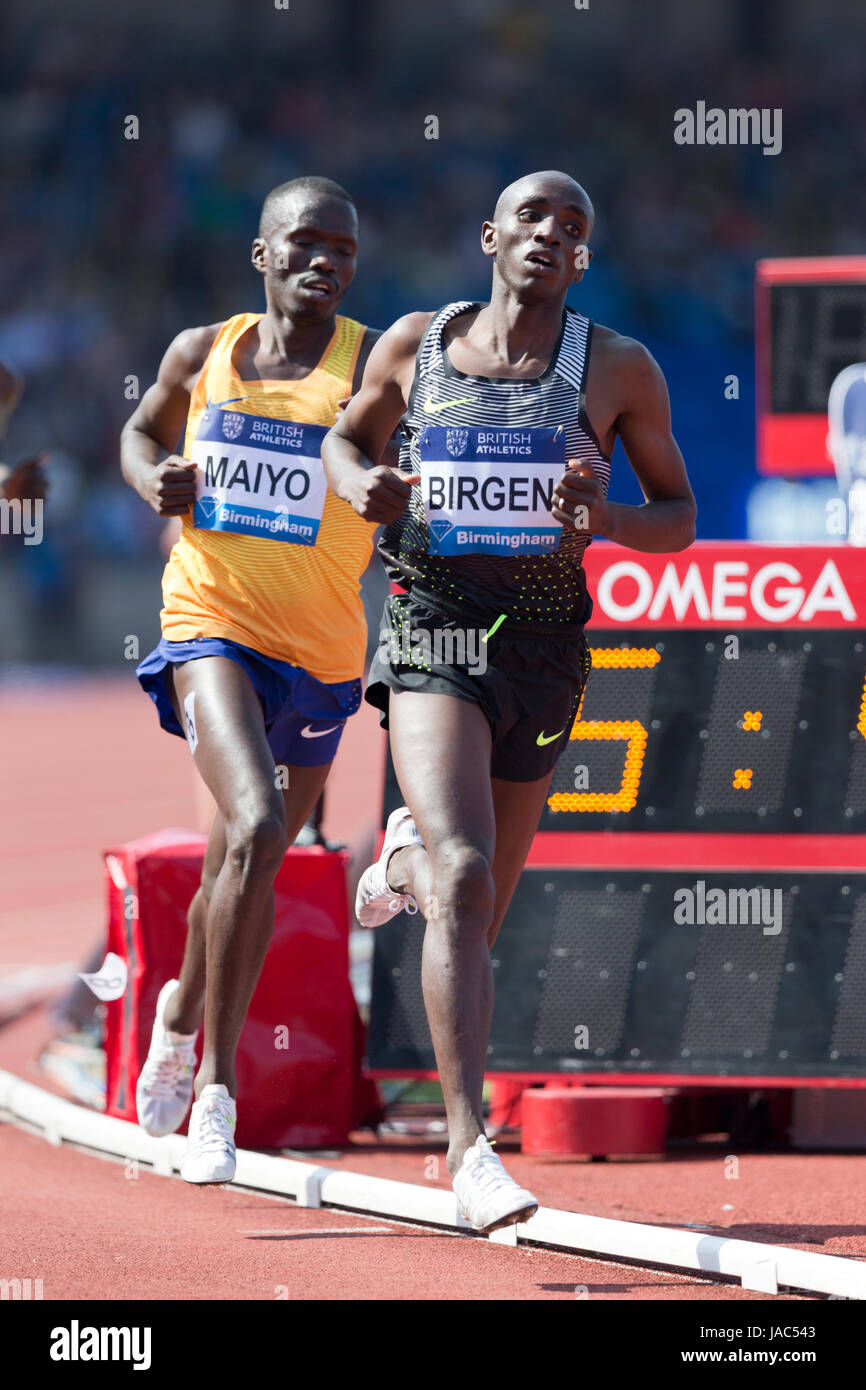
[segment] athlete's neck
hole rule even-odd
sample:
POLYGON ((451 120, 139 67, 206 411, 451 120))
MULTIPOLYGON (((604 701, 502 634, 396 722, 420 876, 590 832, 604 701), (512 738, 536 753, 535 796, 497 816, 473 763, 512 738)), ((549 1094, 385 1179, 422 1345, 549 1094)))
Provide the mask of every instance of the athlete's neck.
POLYGON ((259 350, 256 355, 260 361, 275 365, 303 362, 318 361, 331 339, 335 328, 335 316, 330 316, 326 319, 305 321, 291 318, 270 305, 258 325, 259 350))
POLYGON ((561 329, 564 300, 560 302, 523 303, 500 281, 494 277, 489 304, 480 311, 472 327, 471 333, 476 342, 483 343, 501 360, 513 368, 530 361, 549 362, 557 343, 561 329))

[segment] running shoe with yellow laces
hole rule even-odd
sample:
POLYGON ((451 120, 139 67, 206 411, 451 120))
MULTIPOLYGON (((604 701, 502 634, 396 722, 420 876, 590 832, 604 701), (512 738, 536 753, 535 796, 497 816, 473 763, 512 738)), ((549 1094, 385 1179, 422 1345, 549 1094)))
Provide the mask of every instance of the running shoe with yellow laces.
POLYGON ((193 1105, 190 1117, 187 1148, 180 1166, 180 1175, 187 1182, 194 1184, 217 1184, 231 1182, 236 1172, 236 1152, 234 1138, 236 1122, 236 1104, 224 1084, 210 1084, 203 1087, 201 1094, 193 1105))

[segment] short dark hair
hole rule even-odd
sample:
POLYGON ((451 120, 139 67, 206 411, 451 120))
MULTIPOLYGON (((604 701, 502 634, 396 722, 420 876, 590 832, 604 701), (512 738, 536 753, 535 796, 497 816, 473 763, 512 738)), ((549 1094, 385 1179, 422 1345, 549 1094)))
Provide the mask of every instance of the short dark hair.
POLYGON ((259 225, 259 236, 268 236, 278 219, 282 207, 287 200, 300 193, 317 195, 324 198, 344 199, 354 210, 355 205, 351 196, 341 185, 326 177, 314 175, 305 175, 280 184, 271 190, 267 195, 262 206, 259 225))

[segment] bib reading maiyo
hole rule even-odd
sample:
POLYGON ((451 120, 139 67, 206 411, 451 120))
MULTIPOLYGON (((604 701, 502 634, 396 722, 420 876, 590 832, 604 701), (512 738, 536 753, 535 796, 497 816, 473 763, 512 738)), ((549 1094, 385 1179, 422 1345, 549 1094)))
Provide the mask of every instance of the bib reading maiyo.
POLYGON ((337 316, 333 336, 315 367, 300 379, 252 380, 239 377, 232 358, 237 343, 262 317, 245 313, 225 322, 218 334, 191 395, 183 455, 196 465, 196 500, 183 520, 181 535, 173 547, 163 578, 162 630, 166 639, 185 642, 200 637, 221 637, 301 668, 325 683, 356 679, 363 671, 367 629, 358 582, 370 556, 373 527, 327 489, 320 457, 321 441, 337 416, 339 401, 351 394, 358 353, 365 330, 360 323, 337 316))
POLYGON ((552 518, 553 490, 565 471, 566 430, 560 426, 506 429, 428 426, 421 431, 419 446, 422 496, 430 532, 430 553, 448 556, 476 554, 509 555, 552 553, 557 547, 563 528, 552 518))
POLYGON ((320 454, 321 442, 327 432, 323 427, 229 411, 211 405, 203 412, 190 455, 198 467, 194 525, 199 529, 265 536, 295 544, 316 545, 327 489, 320 454))

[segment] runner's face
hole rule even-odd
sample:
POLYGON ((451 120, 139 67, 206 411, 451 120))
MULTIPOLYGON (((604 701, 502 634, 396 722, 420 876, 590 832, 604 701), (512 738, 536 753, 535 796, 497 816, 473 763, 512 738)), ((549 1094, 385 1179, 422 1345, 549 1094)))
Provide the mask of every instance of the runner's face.
POLYGON ((343 199, 299 199, 287 205, 284 219, 274 231, 267 243, 266 283, 275 308, 291 317, 324 320, 334 313, 354 277, 357 257, 357 218, 354 208, 343 199))
POLYGON ((488 254, 495 254, 497 272, 521 299, 561 301, 571 284, 581 279, 592 255, 586 244, 591 228, 591 210, 574 185, 564 184, 558 187, 527 184, 525 188, 517 190, 495 223, 485 223, 481 241, 488 254))

